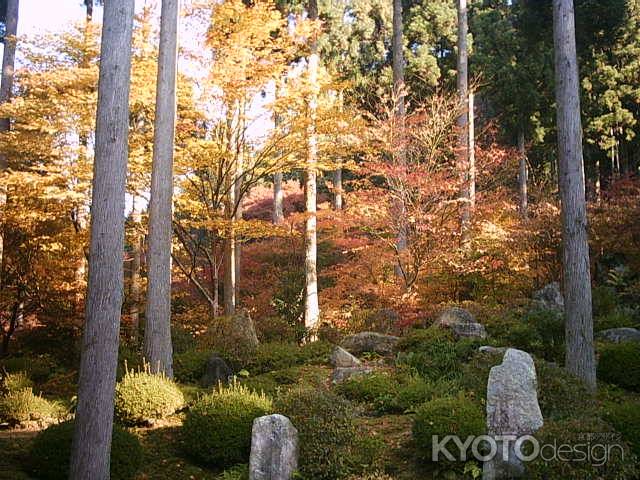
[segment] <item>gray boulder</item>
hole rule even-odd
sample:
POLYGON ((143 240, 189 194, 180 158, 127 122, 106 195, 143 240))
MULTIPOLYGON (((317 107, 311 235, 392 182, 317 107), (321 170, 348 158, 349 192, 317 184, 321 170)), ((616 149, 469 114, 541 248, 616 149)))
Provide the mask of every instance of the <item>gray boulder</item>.
POLYGON ((233 374, 232 370, 225 361, 225 360, 216 354, 212 354, 207 361, 204 373, 200 380, 200 384, 204 387, 216 386, 220 383, 227 383, 229 379, 233 374))
POLYGON ((488 337, 484 326, 477 322, 473 314, 467 310, 459 307, 449 307, 441 312, 436 320, 435 325, 452 330, 456 336, 468 338, 479 338, 483 339, 488 337))
POLYGON ((618 328, 608 329, 597 333, 596 337, 597 339, 614 343, 633 342, 640 342, 640 330, 633 328, 622 327, 618 328))
POLYGON ((256 418, 253 423, 249 467, 249 480, 290 480, 298 466, 298 432, 289 419, 283 415, 275 414, 256 418))
POLYGON ((541 309, 548 310, 564 311, 564 299, 558 282, 552 282, 533 294, 534 306, 541 309))
POLYGON ((374 332, 361 332, 359 333, 347 336, 342 342, 341 346, 348 351, 356 355, 366 352, 374 352, 383 355, 392 354, 399 338, 395 336, 387 335, 374 332))
POLYGON ((397 326, 400 320, 400 316, 398 312, 392 309, 386 308, 371 311, 366 317, 364 321, 364 328, 368 330, 388 333, 394 330, 397 326))
POLYGON ((334 369, 331 378, 332 383, 337 384, 342 382, 350 378, 360 376, 371 374, 374 370, 372 368, 363 366, 359 366, 357 367, 342 367, 334 369))
POLYGON ((361 361, 353 355, 341 347, 340 346, 336 346, 331 356, 330 361, 332 365, 336 368, 352 367, 356 367, 361 366, 361 361))
MULTIPOLYGON (((518 437, 525 435, 531 435, 543 426, 543 420, 537 397, 537 382, 534 361, 528 353, 514 349, 508 349, 501 364, 493 367, 490 372, 487 389, 487 401, 486 405, 488 434, 492 436, 511 435, 518 437)), ((484 463, 483 474, 483 480, 508 479, 522 477, 525 473, 525 466, 514 450, 515 441, 509 441, 506 457, 503 452, 504 440, 496 440, 498 448, 495 456, 484 463)))

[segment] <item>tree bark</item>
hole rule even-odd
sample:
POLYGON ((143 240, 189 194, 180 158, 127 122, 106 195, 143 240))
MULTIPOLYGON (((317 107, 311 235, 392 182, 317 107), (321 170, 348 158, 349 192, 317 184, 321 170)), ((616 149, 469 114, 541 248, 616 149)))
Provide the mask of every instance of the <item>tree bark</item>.
POLYGON ((273 207, 273 223, 277 225, 284 223, 283 203, 284 199, 284 194, 282 188, 283 174, 280 172, 274 174, 273 207))
POLYGON ((563 254, 566 327, 566 369, 582 380, 593 390, 596 386, 596 376, 593 334, 592 306, 585 192, 584 168, 582 149, 582 130, 580 113, 579 78, 576 50, 573 0, 554 0, 554 43, 559 162, 559 186, 562 206, 563 254))
MULTIPOLYGON (((315 127, 319 89, 318 76, 319 60, 317 37, 315 33, 310 40, 310 54, 308 60, 308 73, 311 90, 308 101, 310 123, 307 135, 308 147, 307 158, 307 168, 305 182, 305 200, 306 210, 305 233, 305 327, 313 336, 318 326, 320 314, 318 296, 317 273, 317 184, 316 180, 317 172, 317 141, 315 127)), ((308 16, 311 21, 318 21, 318 11, 317 0, 309 0, 308 9, 308 16)))
POLYGON ((89 278, 86 305, 86 320, 83 337, 78 386, 78 401, 70 464, 70 480, 108 480, 110 476, 110 449, 112 430, 120 319, 123 295, 123 267, 125 194, 128 147, 129 103, 132 28, 134 11, 134 0, 105 3, 96 120, 95 149, 92 190, 89 278))
POLYGON ((85 5, 86 9, 86 19, 89 24, 91 22, 93 18, 93 14, 94 0, 84 0, 85 5))
POLYGON ((343 206, 343 197, 342 174, 342 168, 338 167, 333 173, 333 178, 334 200, 334 210, 338 211, 342 210, 343 206))
POLYGON ((132 218, 134 225, 134 233, 132 259, 130 283, 130 304, 131 336, 136 343, 137 341, 140 329, 140 279, 141 259, 143 247, 143 239, 138 230, 141 224, 141 213, 134 197, 133 204, 132 218))
MULTIPOLYGON (((397 195, 395 208, 398 221, 398 229, 396 241, 396 249, 399 254, 407 249, 406 207, 404 202, 403 181, 406 160, 404 148, 405 108, 404 56, 403 47, 403 23, 402 0, 393 0, 392 39, 392 62, 393 84, 393 94, 395 105, 394 115, 397 128, 395 133, 398 145, 394 147, 395 162, 399 177, 397 188, 397 195)), ((400 278, 403 274, 401 265, 397 265, 395 269, 396 276, 400 278)))
POLYGON ((461 230, 463 242, 468 240, 471 217, 471 210, 469 184, 469 126, 468 122, 469 114, 468 77, 468 60, 467 37, 468 32, 467 5, 467 0, 458 0, 457 6, 458 22, 458 38, 457 75, 457 86, 461 107, 461 111, 458 121, 458 141, 457 164, 460 186, 459 197, 461 204, 461 230))
POLYGON ((172 361, 171 328, 171 258, 172 226, 173 166, 176 108, 177 49, 179 0, 162 0, 161 21, 154 132, 154 148, 151 185, 151 197, 149 207, 149 227, 147 260, 148 268, 148 283, 147 302, 145 312, 145 356, 150 365, 151 371, 164 373, 169 378, 173 378, 172 361))
POLYGON ((520 208, 520 213, 523 219, 526 219, 528 215, 528 173, 524 131, 520 130, 518 134, 519 169, 518 177, 520 208))
MULTIPOLYGON (((12 92, 14 77, 16 44, 16 40, 19 8, 19 0, 7 0, 6 25, 0 89, 0 105, 11 101, 12 92)), ((0 180, 0 212, 4 209, 7 199, 6 183, 0 180)), ((8 168, 8 158, 4 153, 0 153, 0 176, 8 168)), ((0 118, 0 133, 10 131, 10 118, 0 118)), ((0 273, 1 275, 4 250, 4 234, 0 229, 0 273)))
POLYGON ((469 151, 468 158, 468 185, 470 208, 471 210, 475 209, 476 199, 476 182, 475 137, 475 96, 473 92, 469 92, 468 99, 469 108, 468 113, 468 120, 469 124, 468 129, 468 147, 469 151))

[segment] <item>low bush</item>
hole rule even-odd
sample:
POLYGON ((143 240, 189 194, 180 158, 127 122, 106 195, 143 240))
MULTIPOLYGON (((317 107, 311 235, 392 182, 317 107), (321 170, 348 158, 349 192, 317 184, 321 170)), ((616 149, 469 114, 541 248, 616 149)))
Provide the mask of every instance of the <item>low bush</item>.
POLYGON ((24 389, 8 393, 7 395, 0 397, 0 419, 3 421, 13 425, 18 425, 27 422, 36 421, 34 422, 48 423, 57 420, 61 413, 61 409, 59 405, 33 393, 32 388, 24 388, 24 389))
POLYGON ((413 426, 413 437, 423 459, 430 460, 432 449, 432 437, 436 435, 442 437, 449 435, 456 435, 463 439, 469 436, 478 436, 485 433, 485 416, 481 402, 467 394, 460 393, 456 396, 438 398, 423 404, 417 410, 413 426))
POLYGON ((416 408, 425 402, 430 401, 436 398, 443 397, 457 393, 460 389, 459 385, 456 381, 450 380, 426 380, 416 375, 412 375, 402 379, 394 400, 393 411, 404 413, 415 412, 416 408))
POLYGON ((595 396, 588 391, 584 383, 557 365, 541 360, 536 360, 535 364, 536 368, 538 387, 538 398, 543 418, 563 418, 575 416, 576 412, 586 413, 595 410, 595 396))
POLYGON ((397 394, 399 388, 399 384, 397 379, 389 373, 385 372, 380 372, 367 375, 354 376, 344 381, 336 386, 336 391, 350 400, 362 402, 373 402, 387 396, 394 398, 397 394))
POLYGON ((596 417, 581 417, 558 420, 545 420, 545 424, 539 431, 534 434, 540 445, 574 446, 570 449, 563 447, 562 460, 551 455, 549 448, 545 448, 545 459, 541 456, 526 464, 527 471, 526 478, 534 480, 560 479, 565 480, 604 479, 630 480, 637 479, 640 472, 636 459, 631 456, 627 448, 610 425, 596 417), (589 446, 589 450, 585 453, 585 443, 589 446), (585 459, 587 453, 589 457, 585 459))
POLYGON ((527 352, 539 358, 543 358, 549 361, 554 361, 560 363, 564 362, 564 338, 565 334, 564 319, 562 313, 554 310, 535 309, 526 314, 519 323, 515 324, 506 335, 506 340, 509 345, 527 352))
POLYGON ((245 464, 240 464, 242 465, 237 465, 223 471, 217 478, 219 480, 249 480, 249 466, 245 464))
POLYGON ((481 399, 486 399, 487 384, 490 371, 492 367, 501 363, 504 355, 501 353, 483 353, 477 352, 462 368, 462 374, 460 378, 461 387, 466 390, 473 392, 475 396, 481 399))
POLYGON ((211 354, 207 352, 194 350, 190 350, 185 352, 174 355, 173 359, 174 375, 177 381, 184 383, 198 383, 204 374, 206 369, 207 362, 211 354))
POLYGON ((453 335, 450 331, 433 326, 427 329, 415 330, 399 341, 398 348, 397 364, 402 368, 407 368, 417 373, 427 379, 453 379, 458 378, 461 372, 461 364, 453 335))
POLYGON ((160 374, 153 374, 146 371, 129 371, 116 386, 115 393, 115 412, 118 419, 126 424, 137 425, 149 423, 159 419, 163 419, 174 413, 183 406, 185 402, 183 394, 174 382, 160 374))
POLYGON ((597 369, 597 375, 600 380, 619 386, 628 390, 636 391, 640 391, 640 343, 631 342, 616 344, 608 344, 601 347, 599 351, 599 357, 597 369))
POLYGON ((606 316, 613 312, 618 307, 620 300, 614 287, 606 285, 600 285, 592 289, 592 295, 593 315, 596 317, 606 316))
POLYGON ((183 326, 175 323, 171 328, 171 341, 174 355, 185 353, 196 348, 196 340, 192 333, 188 329, 183 326))
POLYGON ((634 328, 638 326, 635 316, 636 312, 634 310, 627 308, 617 308, 604 315, 599 316, 594 319, 594 331, 598 332, 609 329, 628 327, 634 328))
POLYGON ((57 365, 55 359, 51 356, 47 354, 40 355, 11 357, 4 359, 0 362, 0 366, 10 373, 24 372, 34 383, 43 383, 51 377, 57 375, 65 370, 57 365))
POLYGON ((255 376, 250 376, 241 380, 242 385, 258 393, 263 392, 268 395, 274 396, 281 390, 287 389, 297 385, 305 385, 315 387, 323 385, 326 381, 328 373, 326 369, 318 366, 297 366, 281 370, 273 371, 255 376))
POLYGON ((621 403, 606 402, 603 406, 603 418, 610 423, 617 431, 621 433, 625 441, 627 441, 635 455, 640 457, 640 402, 636 401, 625 401, 621 403))
POLYGON ((332 346, 328 342, 317 341, 308 343, 302 346, 292 342, 272 342, 260 344, 252 357, 244 364, 244 368, 254 375, 270 372, 276 370, 281 370, 300 365, 310 363, 326 363, 327 360, 332 350, 332 346))
POLYGON ((298 387, 288 391, 279 398, 276 404, 276 410, 289 417, 299 433, 300 449, 300 460, 299 469, 303 478, 318 480, 333 480, 342 478, 350 472, 350 450, 356 442, 356 429, 353 422, 353 411, 348 401, 326 389, 321 389, 306 387, 298 387))
POLYGON ((18 372, 14 373, 9 373, 2 378, 1 386, 0 391, 4 389, 4 391, 8 393, 33 388, 33 382, 29 378, 25 372, 18 372))
POLYGON ((271 400, 263 394, 253 392, 241 385, 234 384, 226 388, 224 387, 210 394, 200 397, 190 409, 183 424, 182 434, 185 451, 203 463, 218 466, 229 466, 248 461, 251 441, 251 432, 253 420, 258 417, 272 413, 273 409, 271 400))
MULTIPOLYGON (((27 466, 28 471, 41 480, 66 480, 69 476, 70 456, 74 425, 71 420, 60 424, 54 425, 40 432, 35 438, 30 451, 27 466)), ((141 444, 135 435, 114 424, 111 446, 110 469, 110 479, 115 480, 129 480, 134 478, 142 463, 143 453, 141 444)))

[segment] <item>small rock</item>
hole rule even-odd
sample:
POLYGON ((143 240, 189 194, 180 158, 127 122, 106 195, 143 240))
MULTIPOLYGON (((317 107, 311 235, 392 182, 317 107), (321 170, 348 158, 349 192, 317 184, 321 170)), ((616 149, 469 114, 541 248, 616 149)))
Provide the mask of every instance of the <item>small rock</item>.
POLYGON ((332 365, 336 368, 353 367, 357 367, 361 365, 361 361, 353 355, 344 349, 338 346, 336 346, 331 356, 330 361, 332 365))
POLYGON ((251 445, 249 476, 250 480, 290 480, 298 466, 298 432, 289 419, 283 415, 275 414, 257 418, 253 421, 251 445))
POLYGON ((233 374, 232 370, 225 361, 225 360, 216 354, 212 354, 207 361, 204 374, 200 380, 200 384, 204 387, 216 386, 220 383, 227 383, 229 379, 233 374))
POLYGON ((477 349, 479 353, 488 354, 504 354, 508 348, 504 347, 485 346, 481 346, 477 349))
POLYGON ((487 337, 486 329, 482 324, 478 323, 472 313, 460 307, 451 307, 442 311, 434 324, 438 326, 451 329, 457 337, 472 338, 479 338, 483 339, 487 337))
POLYGON ((342 382, 348 379, 353 377, 367 375, 372 373, 373 369, 368 367, 361 366, 357 367, 343 367, 337 368, 333 371, 331 379, 332 383, 337 384, 342 382))
POLYGON ((356 355, 366 352, 374 352, 383 355, 392 354, 399 338, 395 336, 387 335, 374 332, 361 332, 356 334, 347 336, 342 342, 341 346, 348 351, 356 355))
POLYGON ((552 282, 533 294, 534 306, 546 310, 553 310, 564 311, 564 299, 558 282, 552 282))
MULTIPOLYGON (((527 352, 509 348, 506 353, 501 364, 493 367, 490 372, 487 389, 487 401, 486 405, 488 434, 493 436, 508 435, 522 436, 532 434, 543 426, 543 420, 537 397, 537 383, 535 367, 533 360, 527 352)), ((508 479, 522 477, 525 472, 524 464, 516 455, 514 446, 515 442, 509 442, 507 456, 503 456, 503 441, 497 440, 498 449, 494 458, 484 463, 483 472, 483 480, 508 479)))
POLYGON ((632 342, 640 342, 640 330, 633 328, 622 327, 620 328, 616 328, 604 330, 597 333, 596 338, 601 340, 615 343, 632 342))

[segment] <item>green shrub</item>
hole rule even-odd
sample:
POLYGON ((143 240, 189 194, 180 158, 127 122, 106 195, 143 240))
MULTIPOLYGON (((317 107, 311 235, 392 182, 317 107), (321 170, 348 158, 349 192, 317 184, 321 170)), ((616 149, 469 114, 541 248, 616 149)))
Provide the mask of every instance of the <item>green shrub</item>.
POLYGON ((626 401, 622 403, 607 402, 603 406, 603 413, 604 419, 608 421, 616 430, 622 434, 624 440, 628 442, 632 450, 636 456, 640 456, 640 402, 636 401, 626 401))
POLYGON ((195 349, 196 345, 196 340, 192 333, 189 330, 182 326, 177 324, 173 324, 171 328, 171 339, 173 351, 174 354, 182 354, 194 349, 195 349))
POLYGON ((534 480, 560 479, 565 480, 604 479, 629 480, 637 479, 639 472, 637 462, 632 456, 624 444, 617 439, 616 433, 607 423, 596 417, 580 417, 560 420, 545 420, 545 424, 539 431, 534 434, 541 446, 551 444, 561 445, 584 446, 575 451, 565 450, 562 454, 564 461, 553 459, 549 452, 545 453, 547 461, 540 457, 526 464, 527 472, 526 478, 534 480), (585 444, 589 445, 589 451, 592 455, 592 462, 583 460, 585 453, 585 444), (596 466, 605 460, 599 461, 604 452, 605 447, 609 449, 608 457, 603 465, 596 466))
POLYGON ((398 348, 397 364, 402 368, 407 368, 417 373, 427 379, 454 379, 460 376, 461 370, 461 363, 458 358, 458 353, 453 335, 450 331, 433 326, 427 329, 416 330, 399 341, 398 348))
POLYGON ((501 353, 482 353, 478 352, 471 358, 469 362, 463 365, 460 380, 461 387, 474 393, 477 398, 486 399, 487 384, 490 371, 492 367, 501 363, 504 355, 501 353))
POLYGON ((603 285, 592 288, 592 296, 593 314, 595 317, 606 316, 613 312, 620 303, 620 299, 617 294, 615 288, 607 285, 603 285))
POLYGON ((163 375, 150 373, 145 371, 129 371, 116 386, 115 393, 115 412, 117 417, 126 424, 138 425, 148 423, 158 419, 163 419, 174 413, 184 405, 184 396, 175 383, 163 375))
MULTIPOLYGON (((69 475, 69 461, 74 428, 74 424, 71 420, 63 423, 52 426, 40 432, 35 438, 30 451, 27 468, 34 476, 41 480, 66 480, 69 475)), ((135 435, 114 425, 111 444, 110 479, 115 480, 128 480, 134 478, 142 463, 143 453, 141 444, 135 435)))
POLYGON ((190 408, 183 425, 182 432, 184 445, 187 453, 204 463, 220 466, 229 466, 239 463, 248 461, 250 448, 252 423, 255 418, 269 414, 273 411, 271 400, 264 395, 253 392, 241 385, 234 384, 227 388, 222 388, 215 392, 202 397, 190 408))
POLYGON ((414 374, 401 381, 400 385, 394 400, 394 406, 393 410, 402 413, 413 412, 421 405, 436 398, 443 397, 454 394, 460 390, 460 386, 456 381, 450 380, 427 380, 414 374))
POLYGON ((227 469, 218 476, 218 480, 249 480, 249 466, 245 464, 241 464, 227 469))
POLYGON ((640 391, 640 343, 630 342, 616 344, 608 344, 601 347, 599 354, 599 359, 597 369, 597 374, 599 379, 632 391, 640 391))
POLYGON ((572 375, 562 368, 542 360, 535 361, 538 385, 538 398, 544 420, 550 418, 562 418, 575 416, 576 412, 586 413, 595 409, 595 396, 588 391, 583 382, 572 375))
POLYGON ((554 310, 535 309, 525 315, 521 321, 512 327, 506 336, 507 343, 512 347, 523 350, 539 358, 543 358, 549 361, 554 361, 560 363, 564 362, 564 338, 565 334, 564 319, 562 313, 554 310))
POLYGON ((191 350, 183 353, 175 354, 173 358, 174 375, 177 381, 184 383, 198 383, 204 374, 206 369, 207 362, 211 354, 204 351, 191 350))
POLYGON ((17 372, 15 373, 9 373, 3 378, 2 383, 4 388, 6 392, 14 392, 26 389, 32 389, 34 385, 25 372, 17 372))
POLYGON ((617 308, 606 314, 596 317, 594 321, 594 331, 598 332, 609 329, 626 327, 630 327, 634 328, 638 326, 635 318, 635 312, 628 308, 617 308))
POLYGON ((469 436, 478 436, 485 433, 485 415, 481 403, 467 394, 460 393, 456 396, 442 397, 423 404, 417 410, 412 429, 414 439, 423 459, 430 460, 432 449, 432 436, 437 435, 441 437, 448 435, 456 435, 464 439, 469 436))
POLYGON ((55 420, 60 416, 61 410, 58 404, 49 401, 42 397, 34 394, 31 388, 26 388, 18 391, 11 392, 0 398, 0 419, 5 422, 15 425, 30 421, 45 422, 50 422, 55 420))
POLYGON ((248 361, 244 364, 244 368, 254 375, 270 372, 276 370, 281 370, 308 363, 326 363, 328 357, 332 351, 332 347, 329 343, 321 341, 317 341, 308 343, 302 346, 292 342, 272 342, 260 344, 256 351, 248 361))
POLYGON ((373 402, 383 397, 390 396, 394 399, 399 387, 397 379, 390 373, 380 373, 374 373, 367 375, 354 376, 344 381, 336 386, 336 391, 350 400, 362 402, 373 402))
POLYGON ((319 389, 307 387, 300 387, 289 390, 278 399, 276 410, 289 417, 299 433, 300 449, 300 459, 299 468, 303 478, 317 480, 332 480, 342 478, 350 472, 349 453, 356 440, 356 431, 353 421, 353 411, 348 401, 326 389, 319 389))
POLYGON ((145 367, 144 366, 143 354, 137 346, 132 345, 122 342, 119 344, 118 355, 117 378, 119 380, 123 378, 127 372, 127 371, 145 367))
POLYGON ((263 392, 269 395, 276 395, 279 390, 290 388, 296 385, 319 386, 325 384, 328 373, 326 369, 318 366, 297 366, 281 370, 273 371, 255 376, 250 376, 241 380, 241 384, 258 393, 263 392))
POLYGON ((25 372, 30 379, 37 383, 45 383, 49 378, 58 375, 65 370, 57 364, 54 358, 47 354, 29 356, 11 357, 2 360, 0 364, 6 371, 10 373, 25 372))

